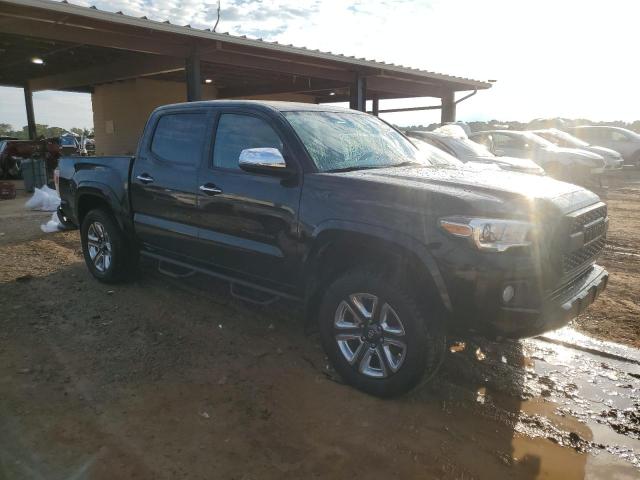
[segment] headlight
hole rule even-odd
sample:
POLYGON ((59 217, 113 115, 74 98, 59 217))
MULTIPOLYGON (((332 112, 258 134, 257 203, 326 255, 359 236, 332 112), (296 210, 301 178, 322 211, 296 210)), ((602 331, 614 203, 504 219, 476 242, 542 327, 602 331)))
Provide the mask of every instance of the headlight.
POLYGON ((484 251, 501 252, 513 247, 518 247, 529 246, 531 242, 530 238, 533 227, 532 223, 514 220, 458 217, 442 218, 439 225, 447 232, 455 236, 469 238, 477 248, 484 251))

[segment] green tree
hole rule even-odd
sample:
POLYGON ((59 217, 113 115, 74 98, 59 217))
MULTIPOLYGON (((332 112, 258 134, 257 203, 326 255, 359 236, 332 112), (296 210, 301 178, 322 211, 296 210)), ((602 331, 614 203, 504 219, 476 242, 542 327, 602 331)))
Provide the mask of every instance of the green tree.
POLYGON ((13 133, 12 127, 10 124, 6 123, 0 123, 0 136, 11 136, 11 133, 13 133))

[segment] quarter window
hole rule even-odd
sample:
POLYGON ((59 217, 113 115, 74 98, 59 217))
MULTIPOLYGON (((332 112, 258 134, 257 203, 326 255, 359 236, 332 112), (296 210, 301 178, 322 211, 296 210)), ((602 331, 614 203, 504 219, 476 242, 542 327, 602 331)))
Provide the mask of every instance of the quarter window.
POLYGON ((228 169, 239 169, 239 157, 242 150, 253 148, 275 148, 282 152, 283 144, 279 136, 267 122, 260 118, 248 115, 238 114, 222 114, 218 123, 214 145, 213 166, 228 169))
POLYGON ((180 114, 167 114, 162 116, 157 124, 152 141, 151 151, 162 160, 180 165, 196 167, 200 162, 207 124, 207 115, 203 113, 182 113, 180 114))
POLYGON ((493 141, 493 145, 495 149, 500 149, 509 148, 520 149, 524 147, 524 142, 519 138, 510 135, 506 135, 498 133, 494 133, 492 136, 493 141))

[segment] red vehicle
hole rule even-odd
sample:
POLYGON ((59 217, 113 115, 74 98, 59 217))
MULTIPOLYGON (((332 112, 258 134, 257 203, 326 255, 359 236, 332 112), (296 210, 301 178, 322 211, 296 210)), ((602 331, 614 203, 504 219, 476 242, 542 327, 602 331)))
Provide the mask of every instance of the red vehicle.
POLYGON ((48 174, 51 175, 53 171, 57 166, 61 153, 61 147, 57 138, 48 138, 50 139, 30 140, 0 140, 0 178, 20 178, 21 174, 21 164, 23 160, 36 156, 45 159, 48 174))

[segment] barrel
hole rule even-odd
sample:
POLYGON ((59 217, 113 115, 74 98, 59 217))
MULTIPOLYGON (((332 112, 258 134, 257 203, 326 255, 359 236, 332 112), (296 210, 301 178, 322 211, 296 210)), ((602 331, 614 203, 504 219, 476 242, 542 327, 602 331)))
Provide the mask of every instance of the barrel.
POLYGON ((32 158, 30 159, 26 159, 21 162, 21 172, 23 177, 25 189, 28 192, 34 192, 35 187, 39 188, 47 184, 47 180, 46 167, 45 162, 41 159, 36 159, 32 158))

